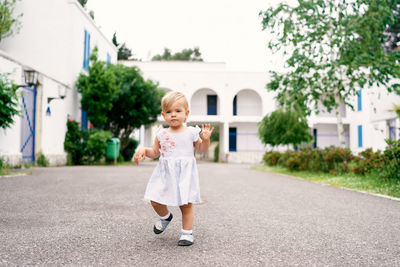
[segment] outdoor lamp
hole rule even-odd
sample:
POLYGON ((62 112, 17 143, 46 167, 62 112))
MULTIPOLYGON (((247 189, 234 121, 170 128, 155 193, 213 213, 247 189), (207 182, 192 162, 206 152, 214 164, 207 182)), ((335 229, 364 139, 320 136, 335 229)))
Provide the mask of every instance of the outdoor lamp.
POLYGON ((48 97, 47 99, 48 105, 52 100, 57 99, 64 99, 66 95, 66 87, 61 85, 59 85, 58 88, 58 93, 59 97, 48 97))
POLYGON ((37 84, 38 77, 38 73, 36 71, 27 69, 29 70, 24 70, 24 74, 25 84, 29 86, 30 87, 37 84))

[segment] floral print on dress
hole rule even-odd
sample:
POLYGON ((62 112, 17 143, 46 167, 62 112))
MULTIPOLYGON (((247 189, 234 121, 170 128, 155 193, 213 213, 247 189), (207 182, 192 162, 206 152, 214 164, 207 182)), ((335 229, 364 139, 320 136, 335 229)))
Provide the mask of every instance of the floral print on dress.
POLYGON ((160 145, 160 155, 164 157, 164 156, 168 155, 172 152, 176 145, 175 141, 171 140, 171 138, 168 133, 167 130, 163 129, 161 132, 160 145))

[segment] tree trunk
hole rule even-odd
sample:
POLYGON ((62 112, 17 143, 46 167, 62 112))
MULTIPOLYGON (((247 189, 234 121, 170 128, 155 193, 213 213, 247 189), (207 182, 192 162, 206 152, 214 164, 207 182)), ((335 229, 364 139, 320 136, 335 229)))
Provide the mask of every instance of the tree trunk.
POLYGON ((335 101, 337 105, 336 109, 335 110, 337 121, 337 130, 339 142, 339 147, 345 148, 346 145, 345 138, 344 128, 342 118, 342 114, 340 109, 340 105, 341 103, 338 90, 336 88, 335 93, 335 101))

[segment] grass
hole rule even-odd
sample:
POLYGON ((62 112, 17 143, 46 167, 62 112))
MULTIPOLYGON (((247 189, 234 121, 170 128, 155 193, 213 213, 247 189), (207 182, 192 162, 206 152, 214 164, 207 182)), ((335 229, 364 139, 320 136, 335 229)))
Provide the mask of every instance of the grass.
POLYGON ((400 180, 386 180, 377 176, 376 174, 372 174, 364 176, 351 173, 333 175, 333 174, 319 172, 319 173, 307 171, 291 171, 283 167, 279 166, 257 166, 252 168, 254 169, 262 171, 270 172, 292 176, 316 182, 323 184, 327 184, 332 186, 351 189, 372 193, 379 194, 400 198, 400 180))

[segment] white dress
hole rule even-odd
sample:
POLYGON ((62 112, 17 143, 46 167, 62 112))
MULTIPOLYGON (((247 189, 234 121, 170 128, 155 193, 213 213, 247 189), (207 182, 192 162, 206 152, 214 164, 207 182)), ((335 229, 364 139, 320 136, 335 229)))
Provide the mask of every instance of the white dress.
POLYGON ((170 206, 181 206, 190 203, 201 203, 200 195, 199 180, 196 162, 194 155, 194 147, 193 143, 199 139, 199 133, 201 130, 198 126, 194 127, 186 127, 185 131, 174 133, 160 126, 155 134, 160 144, 160 157, 158 163, 149 180, 144 197, 145 200, 151 200, 158 203, 170 206))

